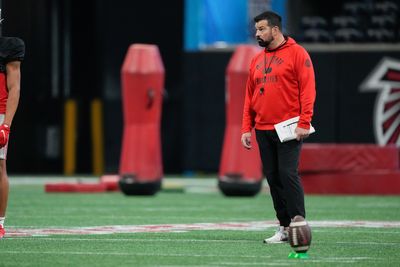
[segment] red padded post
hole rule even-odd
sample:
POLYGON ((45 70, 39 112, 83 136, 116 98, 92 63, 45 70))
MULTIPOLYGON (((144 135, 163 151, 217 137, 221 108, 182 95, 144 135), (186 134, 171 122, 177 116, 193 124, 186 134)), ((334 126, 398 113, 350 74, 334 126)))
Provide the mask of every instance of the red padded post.
POLYGON ((241 128, 244 100, 246 89, 246 84, 249 72, 249 68, 251 60, 260 49, 250 45, 239 45, 230 60, 226 70, 226 123, 224 141, 219 171, 219 184, 221 191, 227 195, 252 195, 258 193, 263 176, 259 153, 254 131, 252 139, 252 150, 246 150, 242 145, 240 141, 241 137, 241 128), (246 188, 246 186, 254 189, 246 188))
POLYGON ((399 149, 394 145, 380 146, 373 144, 304 144, 302 148, 299 170, 303 173, 330 172, 360 171, 373 170, 399 170, 399 149))
POLYGON ((134 44, 129 47, 121 70, 122 88, 123 113, 124 123, 123 138, 119 173, 123 176, 129 176, 132 182, 147 183, 160 182, 163 175, 162 164, 160 126, 162 103, 162 91, 164 87, 164 67, 157 45, 139 44, 134 44))

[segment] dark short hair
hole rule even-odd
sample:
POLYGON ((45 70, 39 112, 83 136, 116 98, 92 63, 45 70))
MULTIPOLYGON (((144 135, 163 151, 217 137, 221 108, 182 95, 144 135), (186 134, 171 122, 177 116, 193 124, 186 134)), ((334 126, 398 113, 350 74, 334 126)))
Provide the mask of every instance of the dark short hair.
POLYGON ((268 24, 268 26, 272 27, 277 26, 281 31, 282 27, 282 18, 278 14, 271 11, 266 11, 254 17, 254 20, 256 23, 262 20, 267 20, 268 24))

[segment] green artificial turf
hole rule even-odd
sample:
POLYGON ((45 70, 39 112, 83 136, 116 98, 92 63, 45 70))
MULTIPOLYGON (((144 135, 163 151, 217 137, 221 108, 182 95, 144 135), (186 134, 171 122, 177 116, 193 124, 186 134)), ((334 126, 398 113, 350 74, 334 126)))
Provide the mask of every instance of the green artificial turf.
MULTIPOLYGON (((312 244, 309 253, 310 258, 305 260, 286 258, 291 251, 289 244, 264 245, 261 240, 274 232, 273 228, 258 230, 197 230, 185 232, 141 233, 110 234, 104 235, 61 235, 14 237, 7 237, 0 241, 0 266, 298 266, 398 266, 398 257, 400 249, 400 228, 379 228, 357 227, 334 228, 330 227, 314 227, 312 244)), ((169 193, 161 192, 152 197, 127 197, 119 193, 67 194, 44 193, 43 185, 12 185, 11 189, 6 226, 12 228, 65 228, 116 225, 137 225, 242 222, 275 220, 270 196, 264 193, 250 198, 229 198, 215 192, 205 193, 169 193)), ((306 196, 307 217, 309 221, 351 220, 364 221, 400 221, 400 196, 306 196)))

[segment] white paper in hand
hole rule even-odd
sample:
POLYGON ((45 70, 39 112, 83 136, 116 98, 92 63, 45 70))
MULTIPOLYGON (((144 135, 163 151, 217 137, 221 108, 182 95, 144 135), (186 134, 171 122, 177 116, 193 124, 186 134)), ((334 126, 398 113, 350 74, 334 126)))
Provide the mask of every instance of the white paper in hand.
MULTIPOLYGON (((295 129, 296 129, 298 121, 299 121, 299 116, 292 118, 274 125, 274 127, 276 131, 281 142, 284 142, 296 139, 295 129)), ((315 129, 310 124, 309 134, 315 133, 315 129)))

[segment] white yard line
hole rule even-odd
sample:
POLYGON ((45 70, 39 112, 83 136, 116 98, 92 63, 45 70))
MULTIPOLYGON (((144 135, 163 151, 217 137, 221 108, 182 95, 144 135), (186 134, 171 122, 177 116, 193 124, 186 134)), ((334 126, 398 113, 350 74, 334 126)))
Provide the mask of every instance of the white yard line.
MULTIPOLYGON (((162 254, 158 253, 144 253, 132 252, 128 253, 122 252, 105 252, 103 251, 99 252, 77 251, 34 251, 18 250, 20 251, 12 250, 0 250, 0 254, 35 254, 68 255, 100 255, 123 256, 144 256, 148 257, 149 256, 170 257, 209 257, 211 258, 232 257, 232 254, 195 254, 187 253, 189 254, 171 253, 167 253, 162 254)), ((235 255, 235 258, 271 258, 271 256, 249 255, 235 255)))
MULTIPOLYGON (((276 221, 254 221, 252 222, 234 222, 212 223, 175 224, 141 225, 114 225, 104 226, 82 227, 59 227, 37 228, 32 228, 8 227, 6 236, 9 237, 38 236, 61 235, 74 235, 97 234, 110 234, 133 233, 147 233, 151 232, 155 233, 170 232, 183 232, 201 230, 222 230, 245 231, 260 231, 277 226, 276 221)), ((347 228, 351 227, 362 228, 400 228, 400 221, 310 221, 309 223, 311 227, 331 227, 338 228, 343 227, 347 228)))
MULTIPOLYGON (((70 242, 79 241, 89 241, 118 243, 123 242, 123 243, 128 242, 134 243, 141 242, 157 243, 164 242, 170 242, 203 243, 201 242, 208 243, 230 243, 228 244, 237 243, 254 243, 254 240, 237 240, 239 239, 231 240, 227 240, 205 239, 177 239, 153 238, 149 239, 137 238, 116 238, 118 239, 112 238, 62 238, 56 237, 38 236, 34 236, 40 238, 40 240, 47 241, 57 241, 55 242, 62 241, 70 242)), ((10 237, 6 239, 30 240, 33 240, 32 237, 10 237)))

